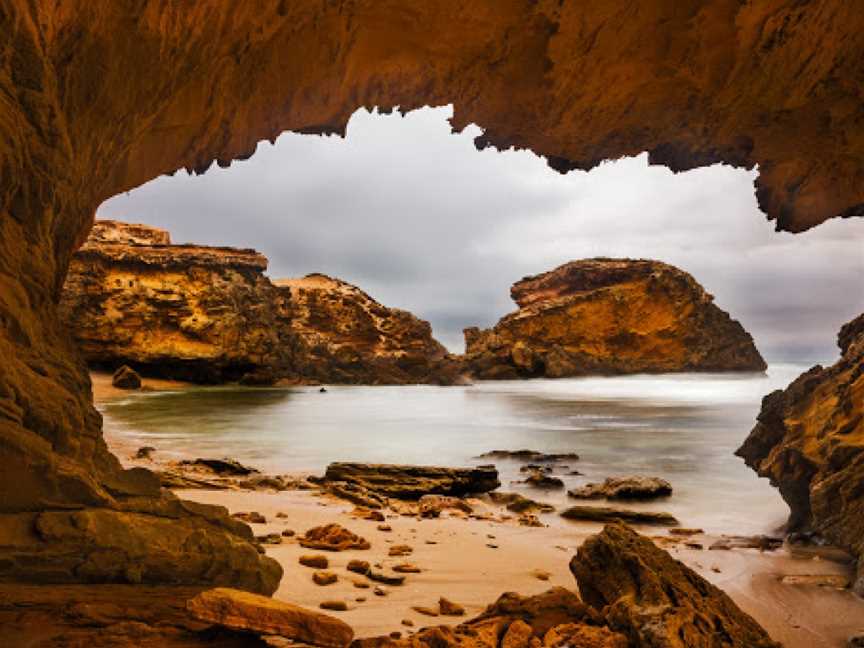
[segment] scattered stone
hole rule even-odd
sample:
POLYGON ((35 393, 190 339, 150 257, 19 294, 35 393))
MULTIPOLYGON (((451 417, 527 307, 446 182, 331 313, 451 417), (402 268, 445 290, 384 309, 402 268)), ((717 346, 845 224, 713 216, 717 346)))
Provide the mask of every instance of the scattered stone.
POLYGON ((152 460, 152 453, 156 451, 156 448, 151 446, 144 446, 137 450, 134 456, 135 459, 144 460, 152 460))
POLYGON ((851 583, 849 578, 843 575, 835 574, 820 574, 812 575, 801 574, 797 575, 788 575, 781 577, 781 582, 786 585, 805 586, 814 586, 838 589, 846 589, 850 587, 851 583))
POLYGON ((690 536, 695 535, 704 534, 704 531, 700 528, 687 528, 677 527, 668 530, 669 534, 681 536, 690 536))
POLYGON ((237 485, 238 487, 249 490, 265 490, 282 491, 287 490, 288 484, 279 476, 257 475, 241 481, 237 485))
POLYGON ((381 583, 386 585, 397 586, 403 585, 406 577, 402 575, 389 574, 383 571, 380 571, 376 569, 370 569, 366 575, 370 580, 381 583))
POLYGON ((413 552, 413 548, 408 545, 394 545, 389 548, 388 555, 391 557, 400 557, 404 556, 409 555, 413 552))
POLYGON ((241 476, 247 476, 256 473, 260 473, 257 469, 245 466, 233 459, 220 459, 198 458, 191 461, 187 460, 181 461, 181 465, 202 466, 208 468, 218 475, 241 476))
POLYGON ((498 471, 494 468, 451 468, 428 466, 382 464, 338 463, 328 465, 324 478, 325 482, 346 482, 355 484, 380 496, 408 500, 416 500, 428 494, 455 496, 487 492, 499 487, 498 471))
POLYGON ((523 526, 532 527, 543 527, 545 526, 536 515, 528 513, 522 513, 518 519, 518 523, 523 526))
POLYGON ((345 601, 339 600, 327 600, 320 603, 319 606, 322 609, 333 611, 347 611, 348 607, 345 601))
POLYGON ((590 483, 578 488, 568 491, 568 496, 579 499, 641 500, 646 500, 669 496, 672 492, 672 486, 668 481, 655 477, 629 476, 625 477, 609 477, 602 484, 590 483))
POLYGON ((351 572, 363 575, 367 574, 370 569, 370 563, 367 561, 356 559, 352 559, 347 563, 346 569, 351 572))
POLYGON ((525 449, 513 451, 501 450, 495 450, 484 453, 476 457, 483 459, 487 458, 492 459, 509 459, 526 462, 555 462, 569 460, 579 460, 579 455, 575 453, 546 453, 525 449))
POLYGON ((440 614, 447 616, 463 616, 465 613, 465 608, 461 605, 450 600, 442 596, 439 600, 439 608, 440 614))
POLYGON ((420 573, 423 571, 418 567, 411 563, 402 563, 392 567, 392 570, 397 573, 401 573, 405 574, 410 573, 420 573))
POLYGON ((368 589, 371 587, 369 583, 361 581, 356 580, 352 582, 355 588, 362 589, 368 589))
POLYGON ((414 622, 410 619, 402 619, 401 624, 408 627, 412 627, 414 626, 414 622))
POLYGON ((562 511, 561 516, 566 519, 603 522, 610 522, 618 520, 635 524, 672 525, 676 526, 680 524, 677 519, 669 513, 659 512, 638 511, 608 507, 574 506, 562 511))
POLYGON ((362 602, 366 602, 367 598, 365 597, 356 597, 355 600, 355 602, 362 603, 362 602))
POLYGON ((267 597, 227 588, 215 588, 200 593, 186 603, 187 610, 197 620, 235 630, 277 635, 302 643, 327 648, 344 648, 350 644, 354 635, 353 629, 340 620, 288 603, 267 597))
POLYGON ((378 531, 385 532, 390 532, 392 531, 392 527, 388 524, 381 524, 376 527, 378 531))
POLYGON ((314 583, 320 586, 324 586, 336 583, 338 579, 337 575, 335 573, 328 571, 322 571, 324 570, 314 572, 312 578, 314 583))
POLYGON ((288 516, 286 513, 282 512, 277 512, 275 517, 278 518, 287 518, 288 516))
POLYGON ((500 547, 496 544, 491 543, 487 543, 486 546, 487 547, 492 549, 496 549, 500 547))
POLYGON ((432 617, 439 617, 439 611, 434 609, 430 607, 422 606, 412 606, 411 609, 421 614, 432 617))
POLYGON ((547 581, 551 578, 551 573, 545 570, 539 569, 535 569, 530 574, 539 580, 543 581, 547 581))
POLYGON ((608 623, 618 631, 628 635, 632 645, 677 648, 718 645, 718 638, 723 637, 722 645, 752 648, 775 648, 779 647, 751 617, 740 610, 728 595, 623 523, 607 524, 601 533, 587 539, 570 562, 570 568, 576 579, 584 602, 603 612, 608 623))
POLYGON ((494 504, 504 505, 510 511, 516 513, 525 513, 534 511, 547 513, 555 511, 555 508, 551 505, 533 500, 518 493, 508 492, 500 492, 496 491, 488 494, 491 500, 494 504))
POLYGON ((275 545, 282 544, 283 540, 281 534, 277 533, 271 533, 263 535, 255 536, 257 541, 263 544, 270 544, 275 545))
POLYGON ((284 537, 290 537, 288 538, 295 536, 295 531, 290 529, 285 529, 281 531, 281 535, 284 537))
POLYGON ((724 536, 719 539, 709 546, 709 550, 753 549, 757 549, 760 551, 772 551, 781 547, 783 543, 783 539, 761 535, 759 536, 724 536))
POLYGON ((387 595, 386 591, 379 587, 375 587, 372 592, 377 596, 382 597, 387 595))
POLYGON ((298 561, 301 565, 317 569, 326 569, 329 565, 329 561, 327 557, 319 554, 306 554, 299 557, 298 561))
POLYGON ((308 548, 331 551, 341 551, 351 549, 365 550, 370 549, 371 545, 368 541, 336 523, 311 528, 298 540, 301 546, 308 548))
POLYGON ((469 514, 473 512, 473 508, 463 500, 459 498, 451 496, 435 495, 424 495, 418 500, 420 516, 426 518, 438 518, 444 510, 451 509, 458 510, 469 514))
POLYGON ((523 473, 538 472, 551 473, 553 469, 551 465, 545 465, 530 463, 531 464, 526 464, 520 467, 519 471, 523 473))
POLYGON ((352 515, 359 518, 374 521, 382 522, 386 519, 380 510, 370 509, 363 507, 357 507, 352 511, 352 515))
POLYGON ((688 548, 696 550, 702 550, 704 549, 704 545, 702 543, 694 542, 685 542, 684 545, 688 548))
POLYGON ((128 390, 135 390, 141 388, 142 382, 140 375, 127 365, 123 365, 115 371, 112 377, 112 385, 116 388, 128 390))

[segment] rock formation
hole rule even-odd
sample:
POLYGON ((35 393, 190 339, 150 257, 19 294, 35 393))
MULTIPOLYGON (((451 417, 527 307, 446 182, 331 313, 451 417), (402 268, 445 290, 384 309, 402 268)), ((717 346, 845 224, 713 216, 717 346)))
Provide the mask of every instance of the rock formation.
POLYGON ((498 472, 494 467, 454 468, 427 466, 335 462, 328 465, 324 478, 324 483, 345 483, 355 485, 379 496, 407 500, 417 500, 426 495, 461 496, 488 492, 500 486, 498 472))
POLYGON ((571 262, 544 274, 525 278, 512 286, 510 294, 520 309, 502 319, 491 329, 481 331, 475 328, 465 329, 467 367, 479 379, 490 379, 542 376, 552 378, 580 375, 683 371, 765 371, 766 365, 744 328, 713 303, 713 298, 689 274, 659 261, 597 258, 571 262))
POLYGON ((291 359, 298 345, 290 329, 290 307, 283 293, 263 275, 268 259, 253 250, 171 244, 169 234, 164 230, 114 221, 97 221, 87 242, 74 254, 60 305, 61 314, 89 363, 113 367, 126 363, 147 374, 203 383, 216 383, 228 381, 271 382, 291 371, 291 359))
POLYGON ((350 284, 320 274, 272 283, 263 273, 269 261, 254 250, 171 244, 169 232, 145 225, 103 220, 96 222, 86 243, 73 255, 59 310, 89 364, 113 368, 127 363, 146 374, 201 383, 241 382, 250 385, 271 384, 281 378, 332 383, 390 384, 417 383, 452 384, 459 379, 462 366, 432 337, 430 324, 405 311, 387 308, 350 284))
POLYGON ((357 287, 335 278, 320 274, 311 274, 299 279, 276 280, 275 284, 286 291, 292 310, 291 329, 304 343, 305 353, 296 359, 298 373, 307 378, 329 383, 389 384, 413 383, 433 383, 452 384, 460 378, 462 364, 450 357, 445 348, 433 338, 430 324, 403 310, 385 307, 357 287))
POLYGON ((790 508, 789 530, 819 534, 829 541, 853 552, 858 558, 858 578, 854 588, 864 596, 864 479, 864 314, 843 326, 837 339, 843 356, 828 369, 817 365, 801 375, 784 390, 778 390, 765 397, 756 424, 746 441, 736 452, 751 467, 777 487, 790 508))
POLYGON ((10 0, 0 8, 0 30, 7 46, 0 82, 4 98, 0 112, 0 394, 0 516, 69 508, 119 510, 128 497, 149 511, 162 501, 152 489, 141 495, 102 441, 100 417, 93 406, 86 368, 59 317, 57 305, 72 253, 84 242, 99 203, 178 167, 203 173, 215 159, 221 166, 253 153, 258 142, 288 131, 341 134, 357 106, 406 109, 454 103, 454 128, 476 123, 485 129, 477 144, 532 148, 559 170, 591 167, 603 160, 649 151, 650 160, 680 170, 722 161, 741 166, 760 165, 756 198, 780 229, 802 231, 832 217, 859 215, 864 201, 864 140, 856 136, 864 109, 860 97, 864 16, 853 3, 831 0, 744 3, 685 0, 669 3, 616 0, 600 3, 517 2, 432 0, 410 6, 391 0, 353 5, 277 0, 249 3, 204 0, 185 7, 150 0, 101 3, 10 0))

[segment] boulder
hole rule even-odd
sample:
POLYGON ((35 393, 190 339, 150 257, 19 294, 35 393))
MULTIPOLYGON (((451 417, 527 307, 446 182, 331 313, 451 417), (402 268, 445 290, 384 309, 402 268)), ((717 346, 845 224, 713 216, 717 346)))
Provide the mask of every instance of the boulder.
POLYGON ((679 526, 679 521, 669 513, 663 512, 638 511, 611 507, 577 506, 571 506, 559 514, 566 519, 600 522, 607 522, 619 520, 630 523, 637 524, 675 526, 679 526))
POLYGON ((141 388, 142 382, 140 375, 127 365, 123 365, 115 371, 112 377, 112 385, 117 388, 122 389, 133 390, 141 388))
POLYGON ((654 499, 671 495, 672 487, 668 481, 655 477, 628 476, 630 477, 609 477, 602 483, 590 483, 568 491, 569 496, 578 499, 643 500, 654 499))
POLYGON ((368 541, 336 523, 332 523, 310 529, 298 540, 301 546, 308 548, 330 551, 342 551, 350 549, 366 550, 372 547, 368 541))
POLYGON ((283 637, 294 641, 324 648, 343 648, 351 643, 355 632, 351 627, 338 619, 285 602, 228 588, 217 588, 202 592, 187 602, 187 609, 198 620, 232 629, 283 637))
POLYGON ((520 309, 502 318, 491 330, 465 329, 465 363, 474 377, 484 379, 531 377, 555 378, 580 375, 686 371, 764 371, 767 366, 744 327, 716 305, 712 297, 688 273, 663 262, 649 260, 595 258, 570 262, 546 273, 522 279, 511 287, 511 295, 520 309))
POLYGON ((348 482, 359 486, 380 496, 406 500, 417 500, 427 494, 461 497, 470 494, 488 492, 500 486, 497 469, 493 468, 454 468, 427 466, 380 464, 346 463, 339 462, 328 465, 324 477, 325 484, 333 482, 348 482))
POLYGON ((576 579, 583 600, 597 610, 602 610, 609 628, 627 636, 633 646, 649 648, 684 648, 722 646, 726 648, 781 648, 752 618, 738 608, 728 595, 645 538, 623 524, 608 524, 601 533, 587 539, 570 562, 570 568, 576 579))

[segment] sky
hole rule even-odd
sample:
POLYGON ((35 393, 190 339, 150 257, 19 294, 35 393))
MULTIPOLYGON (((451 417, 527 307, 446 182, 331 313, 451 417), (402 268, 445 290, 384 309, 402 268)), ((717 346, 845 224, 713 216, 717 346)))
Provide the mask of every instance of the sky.
POLYGON ((203 176, 190 176, 182 170, 110 199, 101 206, 96 217, 145 223, 171 230, 172 241, 255 248, 270 258, 269 277, 280 278, 323 272, 356 284, 385 305, 406 309, 431 322, 435 336, 455 353, 463 351, 462 329, 468 326, 488 327, 515 308, 508 287, 523 276, 543 272, 571 260, 595 256, 654 258, 689 271, 752 335, 769 361, 831 362, 838 354, 835 339, 840 326, 864 310, 864 219, 832 220, 804 234, 776 233, 756 204, 753 182, 758 172, 718 165, 676 174, 663 167, 647 165, 647 155, 607 162, 590 171, 560 174, 547 167, 545 159, 527 151, 476 151, 472 140, 482 131, 474 125, 455 135, 449 126, 450 106, 386 115, 360 110, 351 118, 346 137, 284 134, 273 144, 262 142, 252 157, 223 170, 214 164, 203 176))

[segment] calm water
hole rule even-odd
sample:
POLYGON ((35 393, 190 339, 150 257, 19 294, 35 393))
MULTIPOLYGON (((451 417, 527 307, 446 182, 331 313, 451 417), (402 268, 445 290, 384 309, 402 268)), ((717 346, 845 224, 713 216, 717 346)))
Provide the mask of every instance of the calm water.
MULTIPOLYGON (((401 386, 397 387, 331 387, 323 394, 313 387, 282 389, 202 388, 173 392, 133 394, 103 405, 106 430, 141 445, 153 445, 164 455, 229 456, 269 472, 322 471, 328 462, 340 460, 447 465, 489 463, 473 458, 487 450, 527 448, 550 452, 578 451, 582 459, 569 465, 585 475, 563 478, 569 487, 615 475, 640 474, 664 477, 672 483, 676 493, 667 500, 642 507, 671 511, 684 523, 715 532, 749 533, 773 531, 783 522, 788 511, 776 491, 732 454, 752 427, 763 395, 787 384, 807 367, 796 365, 774 365, 766 375, 691 374, 479 383, 468 387, 401 386)), ((505 489, 521 489, 508 483, 519 478, 518 464, 498 460, 505 489)), ((533 491, 533 496, 562 506, 567 500, 562 493, 533 491)))

